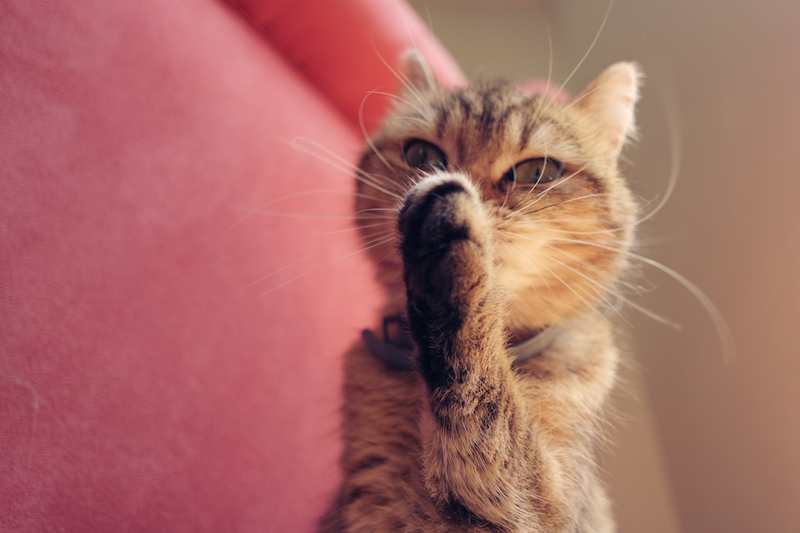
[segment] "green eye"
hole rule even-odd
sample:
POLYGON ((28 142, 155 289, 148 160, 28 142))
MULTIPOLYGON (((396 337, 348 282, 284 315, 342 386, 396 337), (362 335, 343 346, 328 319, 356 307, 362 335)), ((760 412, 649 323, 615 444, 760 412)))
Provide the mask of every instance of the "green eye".
POLYGON ((547 158, 532 158, 516 164, 503 175, 502 181, 512 183, 530 185, 535 185, 547 183, 554 181, 562 176, 564 172, 564 165, 559 161, 547 158))
POLYGON ((443 170, 447 168, 447 160, 443 151, 432 143, 418 139, 412 139, 404 145, 402 154, 404 162, 411 167, 422 170, 427 171, 443 170))

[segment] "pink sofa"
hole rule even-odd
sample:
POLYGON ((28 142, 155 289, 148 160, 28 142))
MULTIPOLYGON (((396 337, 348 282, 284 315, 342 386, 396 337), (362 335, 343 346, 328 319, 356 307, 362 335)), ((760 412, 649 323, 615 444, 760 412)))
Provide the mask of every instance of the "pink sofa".
MULTIPOLYGON (((461 83, 460 72, 408 7, 397 0, 252 0, 231 5, 212 0, 140 0, 136 2, 0 0, 0 361, 0 531, 211 531, 310 532, 337 482, 339 359, 362 327, 371 325, 380 297, 345 216, 350 207, 351 174, 326 151, 354 162, 362 146, 358 110, 369 90, 391 91, 397 81, 382 60, 394 65, 403 48, 421 47, 444 83, 461 83)), ((373 94, 363 108, 367 128, 378 121, 387 99, 373 94)))

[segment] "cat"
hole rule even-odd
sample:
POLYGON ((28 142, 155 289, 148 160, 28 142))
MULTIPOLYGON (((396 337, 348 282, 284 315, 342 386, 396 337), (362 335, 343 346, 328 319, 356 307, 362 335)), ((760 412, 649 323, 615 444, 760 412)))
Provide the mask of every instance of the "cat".
POLYGON ((382 332, 367 331, 345 357, 343 482, 331 507, 320 523, 321 532, 613 532, 615 527, 605 490, 596 475, 593 457, 619 358, 610 321, 602 311, 629 270, 626 252, 633 242, 637 206, 618 169, 618 159, 625 142, 635 134, 634 113, 642 74, 633 62, 618 63, 605 70, 571 103, 561 104, 548 95, 528 95, 510 83, 498 82, 446 90, 438 85, 423 57, 413 50, 405 58, 403 81, 392 110, 360 159, 355 218, 387 293, 382 332))

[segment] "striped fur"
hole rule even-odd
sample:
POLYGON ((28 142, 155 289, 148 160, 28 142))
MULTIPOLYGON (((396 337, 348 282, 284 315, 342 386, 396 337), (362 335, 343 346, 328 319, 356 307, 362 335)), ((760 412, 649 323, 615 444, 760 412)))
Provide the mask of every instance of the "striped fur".
POLYGON ((608 393, 613 386, 618 356, 610 326, 602 311, 624 274, 636 216, 635 203, 618 170, 617 157, 631 132, 639 76, 634 64, 623 63, 610 67, 571 104, 563 107, 547 96, 532 97, 503 82, 447 91, 437 87, 421 57, 411 54, 406 71, 408 83, 398 95, 397 106, 362 158, 356 216, 387 293, 386 314, 405 313, 414 343, 417 373, 394 370, 372 356, 360 342, 346 356, 343 484, 321 527, 322 532, 614 532, 608 500, 595 474, 593 459, 608 393), (521 184, 501 178, 517 162, 544 157, 564 163, 566 174, 551 183, 521 184), (565 330, 546 351, 512 368, 505 346, 556 323, 565 330), (439 147, 449 163, 445 170, 415 169, 406 163, 402 152, 410 139, 421 139, 439 147))

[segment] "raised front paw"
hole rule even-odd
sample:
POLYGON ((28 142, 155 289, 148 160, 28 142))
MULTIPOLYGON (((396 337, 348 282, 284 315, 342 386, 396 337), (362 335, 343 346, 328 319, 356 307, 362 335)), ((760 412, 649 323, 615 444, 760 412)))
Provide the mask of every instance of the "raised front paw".
POLYGON ((478 192, 467 178, 457 173, 445 173, 424 179, 409 192, 398 219, 408 301, 408 312, 413 332, 415 324, 426 328, 428 335, 437 331, 443 335, 463 325, 465 316, 481 306, 491 286, 493 252, 491 246, 492 223, 482 203, 478 192))

